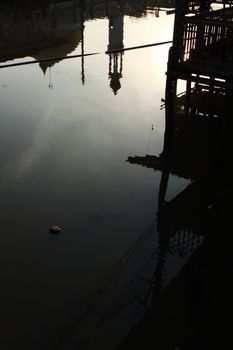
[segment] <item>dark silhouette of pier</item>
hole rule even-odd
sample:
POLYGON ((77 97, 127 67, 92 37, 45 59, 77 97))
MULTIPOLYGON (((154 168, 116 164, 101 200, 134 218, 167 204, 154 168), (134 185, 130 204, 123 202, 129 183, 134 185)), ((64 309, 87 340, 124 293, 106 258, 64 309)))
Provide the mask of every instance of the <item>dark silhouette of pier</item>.
MULTIPOLYGON (((222 8, 215 11, 211 10, 211 4, 216 2, 212 1, 183 1, 177 0, 174 27, 173 44, 169 51, 169 55, 167 72, 166 95, 166 128, 165 133, 164 152, 168 151, 172 146, 172 138, 174 123, 175 100, 178 80, 182 80, 186 81, 186 111, 190 111, 189 101, 193 100, 192 95, 199 98, 212 98, 215 104, 215 98, 223 100, 220 103, 225 105, 225 110, 221 116, 223 120, 222 127, 225 130, 232 129, 230 116, 232 111, 232 91, 233 87, 232 83, 233 73, 232 67, 233 61, 232 49, 233 45, 233 6, 232 1, 216 1, 222 4, 222 8)), ((225 131, 223 131, 225 140, 225 131)))
POLYGON ((131 156, 126 160, 132 164, 143 166, 161 172, 161 178, 158 201, 157 220, 157 227, 159 234, 159 260, 155 268, 153 295, 151 309, 122 343, 119 349, 123 350, 134 346, 140 348, 151 342, 161 350, 186 350, 232 347, 232 343, 229 319, 233 312, 232 294, 233 288, 232 251, 233 246, 232 231, 233 225, 231 215, 233 207, 232 196, 232 179, 231 160, 232 156, 233 60, 233 1, 184 1, 176 0, 173 44, 169 51, 164 109, 166 122, 163 152, 159 155, 131 156), (168 182, 171 175, 188 179, 191 183, 172 199, 167 201, 168 182), (177 94, 177 84, 180 79, 186 81, 186 89, 182 94, 177 94), (170 261, 174 261, 172 278, 168 279, 166 272, 170 261))

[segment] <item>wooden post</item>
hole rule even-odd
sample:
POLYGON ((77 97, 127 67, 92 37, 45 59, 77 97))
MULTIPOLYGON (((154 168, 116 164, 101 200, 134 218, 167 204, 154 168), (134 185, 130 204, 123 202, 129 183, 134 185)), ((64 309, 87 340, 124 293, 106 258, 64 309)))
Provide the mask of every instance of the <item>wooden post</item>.
POLYGON ((232 137, 233 125, 232 116, 233 110, 233 80, 228 78, 227 82, 232 84, 226 91, 226 111, 224 114, 222 122, 222 134, 220 142, 220 158, 224 165, 225 169, 230 169, 231 158, 233 147, 232 137))
POLYGON ((186 84, 186 97, 187 99, 190 98, 191 94, 191 79, 188 78, 186 84))
POLYGON ((174 49, 172 46, 169 51, 168 69, 167 72, 166 88, 165 93, 165 125, 164 142, 163 153, 170 152, 172 149, 173 134, 174 124, 175 102, 176 91, 177 83, 177 79, 173 74, 174 58, 173 53, 174 55, 174 49))
POLYGON ((173 45, 174 49, 173 55, 173 59, 175 59, 178 61, 181 56, 183 49, 183 40, 184 24, 183 22, 185 14, 185 5, 186 1, 182 0, 176 0, 176 9, 174 25, 173 38, 173 45))
POLYGON ((175 102, 177 83, 177 77, 175 76, 175 72, 178 64, 181 59, 183 52, 183 32, 184 28, 183 25, 183 21, 185 13, 185 0, 176 0, 176 12, 174 25, 173 40, 173 46, 170 48, 169 53, 167 69, 167 76, 165 96, 165 126, 164 143, 163 152, 170 152, 172 148, 172 140, 174 124, 175 102))
POLYGON ((188 116, 190 112, 190 107, 191 91, 191 79, 189 78, 187 78, 186 87, 185 104, 184 109, 185 107, 185 115, 188 116))

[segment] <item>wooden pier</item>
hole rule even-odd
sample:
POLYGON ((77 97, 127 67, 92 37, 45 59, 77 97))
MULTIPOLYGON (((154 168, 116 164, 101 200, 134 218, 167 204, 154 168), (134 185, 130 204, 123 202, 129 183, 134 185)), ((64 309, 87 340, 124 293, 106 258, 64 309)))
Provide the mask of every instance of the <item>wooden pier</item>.
POLYGON ((158 198, 157 227, 159 233, 160 247, 159 261, 155 273, 157 282, 157 292, 162 290, 161 278, 169 248, 176 236, 179 241, 179 251, 183 254, 182 246, 191 245, 193 237, 199 238, 201 232, 207 238, 217 210, 222 207, 232 190, 231 180, 232 174, 230 163, 233 148, 232 142, 233 82, 233 7, 231 2, 218 1, 220 9, 216 10, 210 10, 211 1, 177 1, 174 29, 174 39, 169 54, 165 99, 165 115, 166 121, 163 152, 159 156, 151 155, 128 157, 128 162, 150 168, 161 172, 161 179, 158 198), (190 184, 171 200, 167 201, 167 191, 170 174, 190 180, 190 184), (177 83, 179 79, 186 80, 186 90, 177 96, 177 83))
POLYGON ((180 79, 186 81, 186 92, 187 102, 194 87, 201 97, 201 92, 207 93, 214 98, 219 95, 224 96, 225 110, 222 126, 225 130, 229 128, 230 124, 229 117, 232 111, 233 81, 233 1, 222 0, 210 1, 187 1, 177 0, 176 5, 173 40, 173 44, 169 51, 169 55, 167 71, 166 96, 166 126, 165 133, 164 152, 170 151, 173 143, 174 115, 176 101, 177 81, 180 79), (218 3, 218 9, 214 8, 218 3))
POLYGON ((192 349, 221 347, 231 341, 227 315, 233 310, 233 305, 230 298, 224 298, 233 287, 232 280, 226 285, 228 266, 231 266, 232 246, 232 195, 233 191, 231 163, 233 147, 232 137, 233 91, 233 1, 215 1, 218 5, 218 9, 211 9, 212 1, 187 1, 177 0, 176 5, 173 43, 169 53, 165 99, 165 114, 166 122, 163 151, 159 156, 151 155, 128 157, 128 162, 149 168, 161 172, 157 212, 157 229, 159 233, 158 259, 153 280, 154 284, 151 311, 133 331, 128 339, 120 349, 124 350, 134 345, 143 347, 145 338, 155 339, 155 329, 159 330, 154 347, 160 344, 163 349, 173 349, 177 346, 183 349, 192 349), (172 199, 167 196, 170 174, 190 180, 190 184, 172 199), (186 90, 177 95, 177 83, 180 79, 186 81, 186 90), (171 268, 176 270, 171 279, 166 279, 172 260, 174 264, 171 268), (179 270, 176 260, 185 262, 179 270), (141 328, 145 334, 140 336, 141 328))

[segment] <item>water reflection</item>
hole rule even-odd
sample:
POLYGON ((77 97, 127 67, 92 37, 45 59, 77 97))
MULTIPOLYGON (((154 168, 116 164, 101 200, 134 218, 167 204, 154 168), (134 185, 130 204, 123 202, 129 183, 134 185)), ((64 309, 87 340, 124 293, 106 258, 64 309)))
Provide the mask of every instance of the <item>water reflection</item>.
MULTIPOLYGON (((69 1, 57 2, 49 1, 31 3, 25 2, 19 4, 17 1, 3 5, 0 9, 0 15, 2 19, 0 46, 1 49, 0 62, 5 62, 28 56, 35 58, 44 74, 48 71, 51 76, 51 68, 65 58, 79 47, 81 47, 82 60, 81 61, 81 75, 82 83, 85 84, 85 22, 98 18, 109 18, 109 39, 108 50, 124 49, 123 39, 124 33, 124 16, 133 16, 140 17, 146 15, 147 7, 157 17, 159 16, 160 6, 159 1, 133 2, 130 4, 124 1, 119 2, 107 0, 102 3, 91 1, 69 1)), ((121 86, 120 80, 122 76, 123 64, 123 53, 109 53, 109 71, 110 85, 115 95, 121 86)), ((164 2, 164 0, 161 5, 168 7, 173 6, 173 1, 164 2)), ((52 87, 51 81, 48 87, 52 87)))
MULTIPOLYGON (((51 6, 44 8, 31 9, 26 7, 24 10, 20 4, 16 3, 13 12, 10 8, 1 13, 2 20, 1 53, 1 61, 4 61, 26 56, 31 56, 37 58, 35 59, 61 56, 65 56, 69 53, 73 52, 80 42, 81 36, 81 30, 80 15, 77 11, 77 7, 73 6, 72 8, 68 7, 68 9, 58 8, 51 6), (79 20, 76 19, 79 14, 79 20)), ((45 73, 47 67, 41 67, 45 73)))
MULTIPOLYGON (((114 15, 109 18, 109 41, 108 50, 115 50, 124 48, 123 40, 124 30, 124 20, 123 15, 119 14, 120 15, 114 15)), ((109 53, 109 78, 111 79, 110 86, 116 96, 117 92, 121 87, 120 78, 122 78, 123 62, 123 52, 109 53)))
MULTIPOLYGON (((210 79, 210 84, 200 75, 190 70, 190 63, 203 67, 207 54, 218 63, 231 63, 231 55, 215 55, 220 45, 220 53, 228 48, 226 41, 203 49, 196 52, 178 51, 181 57, 174 56, 174 47, 170 50, 165 103, 160 110, 160 101, 165 89, 165 74, 164 57, 168 54, 167 50, 130 53, 114 52, 77 61, 66 61, 62 58, 74 53, 121 49, 129 45, 144 44, 146 35, 150 41, 163 28, 157 39, 165 40, 170 22, 158 7, 159 1, 116 1, 56 2, 44 1, 42 5, 33 0, 20 4, 13 1, 1 6, 1 61, 16 60, 26 61, 28 55, 38 60, 50 57, 61 57, 55 61, 40 62, 40 69, 24 66, 1 71, 0 190, 2 200, 0 204, 2 237, 0 260, 4 269, 1 273, 2 288, 1 307, 2 326, 1 348, 13 349, 23 343, 25 349, 46 349, 99 348, 109 350, 115 348, 132 326, 146 315, 125 344, 128 349, 132 343, 145 348, 145 337, 161 349, 198 349, 211 347, 217 342, 220 349, 230 333, 226 318, 232 311, 232 237, 232 173, 229 160, 231 156, 232 130, 231 114, 232 108, 231 67, 227 79, 210 79), (48 229, 52 224, 60 224, 64 230, 59 237, 49 236, 48 229), (45 88, 41 69, 48 79, 50 90, 45 88), (180 79, 187 81, 182 91, 176 83, 180 79), (164 126, 164 111, 166 115, 165 143, 163 139, 164 126), (140 19, 136 26, 129 16, 140 19), (81 65, 81 79, 76 66, 81 65)), ((184 21, 189 31, 195 20, 189 16, 184 21)), ((195 14, 198 9, 198 3, 192 2, 195 14)), ((198 37, 204 30, 198 29, 198 37)))
MULTIPOLYGON (((90 328, 97 330, 97 336, 101 334, 98 325, 99 320, 108 319, 107 326, 113 330, 111 314, 115 316, 127 300, 131 300, 132 290, 139 288, 133 299, 141 301, 142 287, 149 283, 142 279, 141 262, 146 266, 148 280, 152 272, 150 262, 154 257, 152 252, 157 245, 157 232, 154 214, 160 174, 148 174, 146 169, 139 170, 136 176, 133 167, 124 161, 131 152, 144 153, 149 126, 156 125, 151 142, 151 149, 161 150, 165 112, 159 110, 159 102, 165 88, 160 73, 164 74, 164 65, 159 63, 166 52, 166 47, 124 54, 124 81, 122 88, 116 97, 109 86, 109 74, 118 74, 112 78, 119 81, 113 87, 118 89, 121 70, 121 54, 113 55, 112 67, 109 73, 109 55, 104 54, 109 44, 119 45, 115 39, 117 24, 121 27, 120 46, 131 46, 148 42, 159 41, 161 35, 157 28, 163 25, 162 41, 169 38, 171 26, 163 10, 158 18, 158 7, 147 11, 145 2, 133 2, 131 7, 121 12, 116 1, 111 3, 95 2, 87 2, 85 12, 78 2, 45 2, 41 5, 34 1, 11 2, 1 2, 1 61, 8 63, 26 62, 32 58, 40 60, 49 57, 60 57, 57 61, 0 69, 1 126, 0 131, 1 146, 0 150, 1 238, 0 257, 2 269, 1 274, 1 347, 11 349, 23 344, 25 349, 52 349, 62 340, 71 341, 64 337, 87 308, 103 276, 107 276, 106 292, 102 294, 92 312, 87 315, 88 327, 80 327, 82 340, 76 333, 70 343, 89 341, 95 343, 95 337, 89 337, 90 328), (83 52, 102 52, 103 54, 81 59, 67 60, 61 58, 73 53, 78 54, 83 52), (49 228, 56 224, 63 228, 61 235, 54 237, 49 234, 49 228), (116 25, 112 34, 109 28, 109 22, 116 25), (152 254, 150 258, 143 254, 146 250, 152 254), (126 251, 130 251, 130 264, 127 258, 126 251), (123 267, 116 271, 113 267, 118 265, 123 267), (155 193, 151 191, 156 182, 155 193)), ((135 302, 120 317, 120 328, 116 336, 109 335, 109 343, 100 347, 110 350, 145 311, 144 303, 135 313, 135 302)), ((176 192, 178 186, 184 186, 183 181, 177 180, 173 186, 172 193, 176 192)))

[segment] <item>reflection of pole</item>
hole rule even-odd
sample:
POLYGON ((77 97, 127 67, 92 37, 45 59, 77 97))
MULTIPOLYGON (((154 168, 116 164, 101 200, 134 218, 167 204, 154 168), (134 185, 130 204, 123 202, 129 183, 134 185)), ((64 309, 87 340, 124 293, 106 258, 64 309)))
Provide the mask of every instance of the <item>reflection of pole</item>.
POLYGON ((152 310, 158 307, 158 299, 156 299, 160 296, 162 289, 162 274, 164 267, 166 259, 166 253, 170 235, 170 226, 168 218, 164 215, 163 210, 165 202, 165 197, 167 189, 169 177, 169 170, 165 168, 162 172, 159 190, 158 206, 157 219, 157 228, 159 235, 159 251, 158 262, 154 274, 154 286, 152 298, 152 305, 151 303, 152 310))
POLYGON ((166 193, 168 184, 169 176, 169 170, 163 170, 162 172, 160 184, 159 190, 158 207, 159 210, 163 208, 164 206, 166 193))
POLYGON ((81 61, 81 65, 82 73, 81 71, 82 83, 84 86, 85 82, 85 76, 84 59, 84 4, 83 0, 80 5, 80 10, 81 28, 81 52, 82 56, 81 61))

